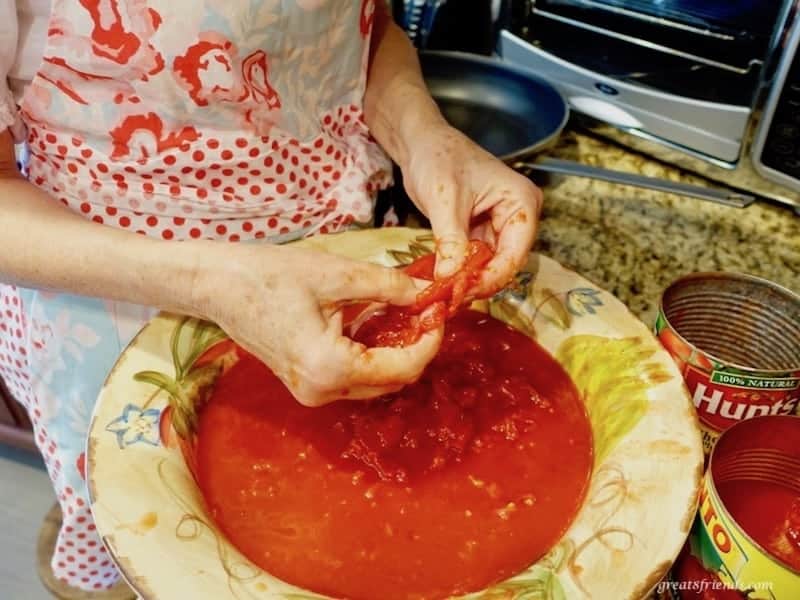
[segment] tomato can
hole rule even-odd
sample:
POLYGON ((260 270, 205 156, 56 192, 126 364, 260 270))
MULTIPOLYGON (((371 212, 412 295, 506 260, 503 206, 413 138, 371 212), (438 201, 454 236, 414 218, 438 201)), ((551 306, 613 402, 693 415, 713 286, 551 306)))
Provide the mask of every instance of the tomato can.
POLYGON ((665 600, 795 600, 800 597, 800 495, 800 416, 763 416, 739 422, 721 435, 711 454, 700 495, 698 512, 687 543, 666 579, 658 584, 658 597, 665 600), (764 523, 765 531, 772 531, 766 538, 771 546, 766 546, 743 527, 744 522, 737 521, 733 512, 740 514, 745 505, 751 512, 749 527, 755 522, 764 523), (780 498, 794 498, 794 503, 786 514, 782 511, 765 512, 763 499, 776 489, 780 491, 780 498), (790 534, 796 542, 791 546, 790 534), (784 515, 791 515, 791 522, 784 515))
POLYGON ((675 281, 663 292, 654 332, 680 368, 696 408, 701 426, 705 453, 709 454, 720 434, 737 422, 759 416, 796 414, 800 395, 800 296, 774 283, 748 275, 716 272, 692 274, 675 281))

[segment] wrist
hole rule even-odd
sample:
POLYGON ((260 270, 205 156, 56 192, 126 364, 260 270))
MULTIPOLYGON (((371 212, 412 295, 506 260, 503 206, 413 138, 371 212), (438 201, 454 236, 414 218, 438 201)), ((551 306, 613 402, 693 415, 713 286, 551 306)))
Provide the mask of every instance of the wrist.
POLYGON ((414 147, 419 144, 422 136, 447 125, 438 107, 424 86, 412 81, 396 81, 392 89, 380 98, 373 99, 367 98, 367 124, 376 139, 398 165, 403 169, 407 165, 414 147))
POLYGON ((259 301, 251 292, 254 287, 267 288, 277 285, 283 274, 281 267, 286 261, 288 248, 267 243, 244 244, 205 240, 179 242, 178 260, 172 270, 176 277, 172 292, 176 306, 171 310, 218 323, 227 321, 238 305, 259 301))
POLYGON ((403 141, 404 153, 397 162, 401 169, 405 169, 413 158, 415 149, 425 147, 431 144, 436 144, 436 140, 451 129, 431 99, 434 110, 417 112, 413 110, 407 111, 406 119, 401 119, 398 128, 398 134, 403 141))
POLYGON ((156 272, 147 272, 147 282, 142 276, 136 279, 149 289, 135 292, 137 296, 145 292, 151 304, 162 310, 213 321, 215 317, 212 308, 214 272, 216 272, 217 293, 219 289, 219 275, 225 272, 218 264, 225 262, 221 255, 226 244, 202 240, 173 241, 165 242, 153 240, 145 240, 148 244, 143 254, 150 257, 149 263, 156 272))
POLYGON ((221 290, 220 277, 234 266, 231 261, 226 261, 225 257, 227 244, 208 240, 188 240, 169 244, 176 247, 171 258, 164 266, 165 272, 162 277, 163 285, 162 293, 165 301, 163 309, 199 318, 214 321, 219 317, 214 309, 214 301, 221 290))

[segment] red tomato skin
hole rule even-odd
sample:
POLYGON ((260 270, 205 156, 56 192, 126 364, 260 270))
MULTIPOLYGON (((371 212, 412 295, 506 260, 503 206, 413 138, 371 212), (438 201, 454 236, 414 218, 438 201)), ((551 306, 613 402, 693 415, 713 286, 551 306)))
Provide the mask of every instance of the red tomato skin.
POLYGON ((204 366, 213 362, 229 352, 234 351, 238 353, 239 348, 231 338, 227 338, 216 343, 207 349, 197 358, 191 368, 196 368, 204 366))
MULTIPOLYGON (((405 347, 414 343, 427 332, 442 327, 447 317, 452 315, 466 303, 468 293, 478 280, 481 271, 493 256, 493 251, 485 242, 474 240, 469 243, 464 263, 459 272, 434 281, 435 255, 430 254, 420 257, 410 264, 403 267, 403 271, 412 277, 433 282, 418 294, 414 303, 408 307, 390 306, 383 312, 367 319, 351 338, 369 347, 405 347)), ((369 305, 368 303, 346 304, 341 310, 345 331, 369 305)))

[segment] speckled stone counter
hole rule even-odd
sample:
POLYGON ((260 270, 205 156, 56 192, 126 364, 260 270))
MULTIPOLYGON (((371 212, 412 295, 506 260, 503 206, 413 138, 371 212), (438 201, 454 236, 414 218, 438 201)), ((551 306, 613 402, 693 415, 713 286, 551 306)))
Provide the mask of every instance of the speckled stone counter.
MULTIPOLYGON (((733 271, 765 277, 800 294, 800 218, 789 208, 758 202, 745 209, 732 208, 701 200, 574 177, 552 177, 539 181, 545 192, 545 205, 536 249, 578 272, 621 299, 648 325, 653 324, 661 292, 672 281, 685 274, 701 271, 733 271)), ((621 148, 569 130, 547 155, 604 167, 704 185, 703 180, 621 148)))

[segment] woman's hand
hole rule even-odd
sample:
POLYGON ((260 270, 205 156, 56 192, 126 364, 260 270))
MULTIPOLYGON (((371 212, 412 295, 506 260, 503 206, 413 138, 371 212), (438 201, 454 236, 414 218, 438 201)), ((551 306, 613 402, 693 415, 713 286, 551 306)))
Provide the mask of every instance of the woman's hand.
POLYGON ((542 196, 538 188, 448 125, 428 91, 420 69, 417 53, 404 32, 394 23, 384 3, 377 2, 375 8, 368 77, 364 100, 365 121, 376 139, 402 169, 406 190, 413 201, 430 220, 437 239, 437 276, 448 275, 455 271, 463 260, 469 237, 480 238, 496 247, 496 255, 484 274, 476 293, 487 296, 504 286, 524 263, 535 237, 542 196))
POLYGON ((417 379, 438 350, 442 336, 441 330, 426 333, 416 344, 403 348, 367 348, 342 335, 341 305, 350 301, 379 301, 402 305, 411 304, 419 291, 415 281, 398 270, 309 250, 286 247, 201 242, 197 247, 201 254, 192 302, 196 313, 219 324, 236 342, 266 363, 303 405, 316 406, 341 398, 360 399, 374 397, 394 391, 417 379))
POLYGON ((505 286, 525 262, 535 238, 543 194, 533 183, 478 146, 454 128, 443 123, 419 131, 402 167, 405 189, 417 207, 429 218, 437 243, 437 276, 447 275, 457 270, 463 261, 468 239, 482 239, 495 248, 496 254, 485 270, 476 293, 487 296, 505 286))
POLYGON ((412 304, 418 291, 414 281, 400 271, 297 248, 202 241, 165 242, 111 227, 100 227, 76 214, 21 177, 16 169, 10 135, 0 130, 0 237, 8 250, 0 253, 0 279, 19 285, 141 304, 180 314, 186 314, 215 321, 236 341, 271 367, 301 403, 315 406, 343 397, 358 399, 387 393, 417 379, 440 346, 442 330, 428 332, 414 345, 402 349, 386 348, 368 349, 342 336, 341 303, 351 300, 373 300, 401 304, 412 304), (58 241, 57 252, 53 253, 53 239, 58 241))

